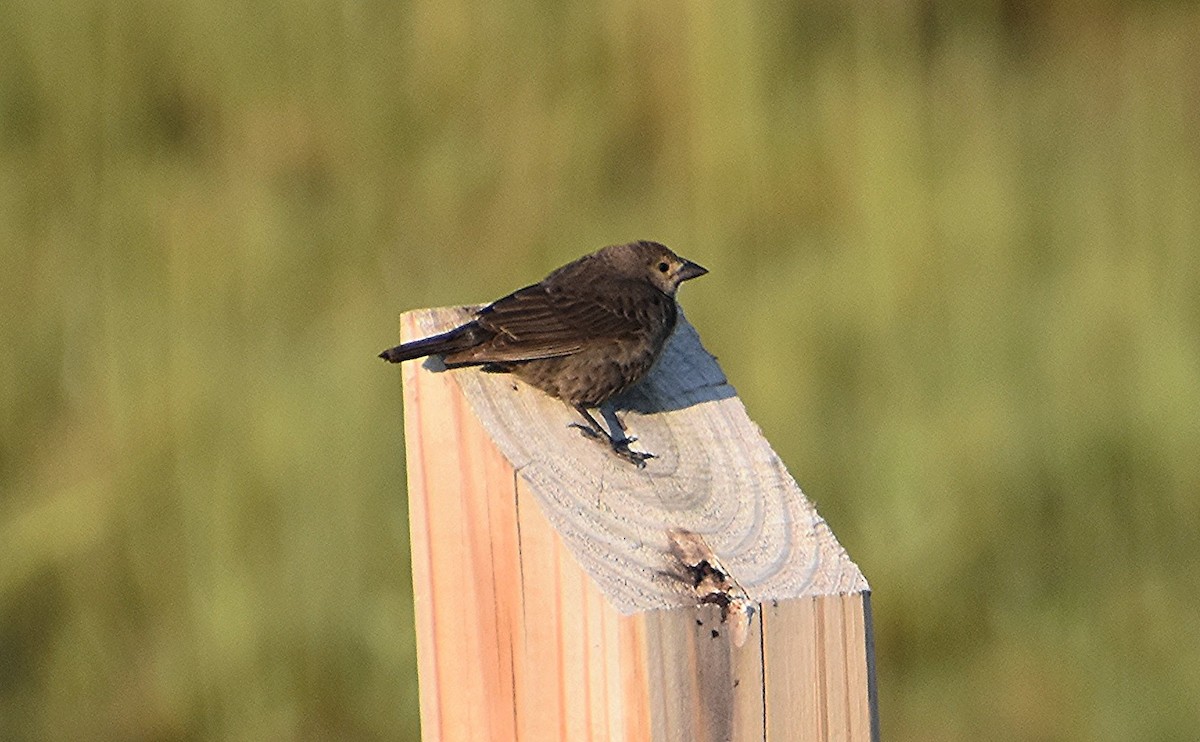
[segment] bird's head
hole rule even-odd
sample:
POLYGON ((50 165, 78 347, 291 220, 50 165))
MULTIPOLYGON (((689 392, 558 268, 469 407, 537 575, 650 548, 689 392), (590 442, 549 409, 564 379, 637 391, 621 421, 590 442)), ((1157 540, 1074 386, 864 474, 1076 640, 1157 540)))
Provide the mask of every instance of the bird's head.
POLYGON ((704 275, 708 272, 705 268, 691 261, 682 258, 660 243, 648 241, 640 241, 616 247, 617 253, 613 257, 634 275, 645 277, 657 288, 672 298, 682 282, 704 275))

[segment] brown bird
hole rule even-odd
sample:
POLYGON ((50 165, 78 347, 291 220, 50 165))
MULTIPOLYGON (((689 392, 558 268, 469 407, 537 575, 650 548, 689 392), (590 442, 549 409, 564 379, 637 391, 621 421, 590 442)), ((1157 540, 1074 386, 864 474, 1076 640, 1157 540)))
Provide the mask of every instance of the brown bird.
POLYGON ((442 334, 396 346, 381 353, 380 357, 392 363, 439 354, 447 367, 480 366, 487 372, 509 372, 533 386, 573 406, 589 424, 574 424, 590 437, 605 439, 619 456, 641 467, 652 454, 631 451, 624 429, 607 433, 590 413, 641 380, 648 373, 675 327, 677 316, 676 292, 681 282, 704 275, 708 270, 680 257, 660 243, 643 241, 606 247, 555 270, 542 281, 508 295, 479 310, 473 320, 442 334))

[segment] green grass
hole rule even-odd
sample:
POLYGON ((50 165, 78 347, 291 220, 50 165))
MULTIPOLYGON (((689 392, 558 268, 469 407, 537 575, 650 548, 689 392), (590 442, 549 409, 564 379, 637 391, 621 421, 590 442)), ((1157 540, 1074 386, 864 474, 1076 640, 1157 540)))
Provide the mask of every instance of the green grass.
POLYGON ((477 8, 455 3, 0 2, 0 515, 0 739, 407 739, 418 733, 398 374, 373 357, 394 339, 401 309, 486 301, 604 243, 658 238, 713 270, 683 291, 683 305, 781 455, 870 579, 874 592, 883 731, 886 739, 1187 739, 1200 725, 1200 290, 1200 108, 1196 107, 1200 13, 1187 3, 897 4, 869 12, 834 3, 733 5, 621 3, 477 8))

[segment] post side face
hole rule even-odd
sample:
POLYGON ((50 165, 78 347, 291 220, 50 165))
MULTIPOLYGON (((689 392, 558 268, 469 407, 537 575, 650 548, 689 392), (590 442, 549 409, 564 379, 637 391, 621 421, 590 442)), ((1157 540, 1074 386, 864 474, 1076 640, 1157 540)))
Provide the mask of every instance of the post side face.
POLYGON ((423 738, 428 740, 517 739, 512 706, 513 684, 512 634, 515 629, 512 583, 518 581, 511 568, 516 538, 514 479, 511 468, 485 438, 450 379, 423 371, 417 361, 403 364, 413 577, 423 738))
POLYGON ((869 593, 796 599, 763 606, 762 617, 765 699, 766 739, 775 740, 805 739, 822 741, 847 740, 877 741, 879 732, 875 690, 873 643, 869 621, 869 593))
POLYGON ((757 621, 750 630, 749 640, 739 645, 732 639, 728 624, 718 606, 707 605, 684 609, 651 612, 639 615, 647 627, 646 655, 651 684, 653 739, 680 742, 695 740, 763 740, 765 735, 762 684, 762 658, 757 621))

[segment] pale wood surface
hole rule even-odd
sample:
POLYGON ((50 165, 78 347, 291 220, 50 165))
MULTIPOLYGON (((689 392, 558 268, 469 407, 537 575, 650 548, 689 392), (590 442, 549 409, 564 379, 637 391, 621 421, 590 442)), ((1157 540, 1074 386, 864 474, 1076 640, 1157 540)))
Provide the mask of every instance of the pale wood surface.
MULTIPOLYGON (((575 412, 508 377, 469 370, 430 372, 435 363, 404 363, 406 436, 423 735, 426 740, 652 740, 872 739, 866 582, 777 460, 688 326, 684 327, 625 418, 642 449, 661 455, 639 471, 567 426, 575 412), (699 533, 719 564, 754 601, 764 603, 737 644, 719 605, 697 605, 697 595, 669 544, 671 528, 699 533)), ((462 310, 423 310, 403 317, 405 340, 437 331, 465 316, 462 310)))

